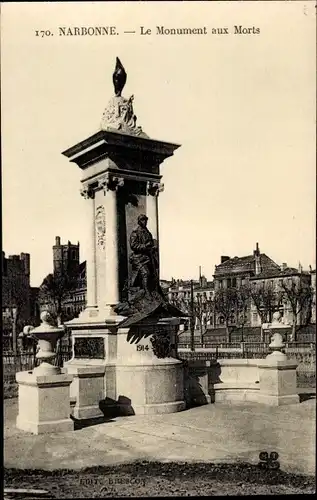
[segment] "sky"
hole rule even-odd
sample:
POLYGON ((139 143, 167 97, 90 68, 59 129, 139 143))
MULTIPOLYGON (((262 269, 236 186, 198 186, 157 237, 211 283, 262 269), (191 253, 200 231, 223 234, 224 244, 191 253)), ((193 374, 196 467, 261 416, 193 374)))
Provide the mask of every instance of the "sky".
POLYGON ((57 235, 65 242, 80 243, 81 260, 85 260, 85 249, 89 237, 87 205, 79 193, 81 170, 60 153, 98 131, 103 110, 113 94, 112 77, 116 56, 120 57, 128 76, 123 96, 134 94, 134 110, 143 129, 152 138, 182 145, 160 168, 165 189, 159 198, 159 215, 161 278, 198 278, 198 268, 211 280, 221 255, 240 256, 252 254, 257 241, 261 250, 279 264, 315 266, 315 208, 316 32, 314 2, 233 2, 95 3, 7 3, 1 5, 2 204, 3 222, 2 247, 7 255, 27 252, 31 254, 31 284, 36 287, 52 269, 52 247, 57 235), (93 37, 59 36, 58 26, 104 26, 115 25, 119 35, 93 37), (168 36, 155 34, 156 25, 170 28, 207 27, 207 35, 168 36), (248 27, 260 27, 260 35, 233 35, 233 25, 241 25, 248 27), (212 35, 213 28, 228 27, 229 35, 212 35), (151 27, 153 35, 140 36, 140 26, 151 27), (50 30, 54 35, 42 37, 34 35, 36 30, 50 30), (136 30, 136 34, 123 34, 124 30, 136 30))

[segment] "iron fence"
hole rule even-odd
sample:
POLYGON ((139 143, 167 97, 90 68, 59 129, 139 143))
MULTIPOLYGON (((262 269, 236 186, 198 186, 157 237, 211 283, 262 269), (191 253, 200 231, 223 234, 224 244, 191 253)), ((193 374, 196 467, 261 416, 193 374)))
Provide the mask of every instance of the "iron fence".
MULTIPOLYGON (((3 352, 2 356, 3 370, 3 381, 8 384, 15 383, 15 376, 17 372, 22 371, 30 371, 34 369, 39 364, 39 360, 36 356, 36 345, 35 348, 29 348, 25 351, 21 351, 15 354, 15 353, 7 351, 3 352)), ((68 361, 71 357, 71 351, 68 346, 59 345, 56 352, 56 356, 53 361, 53 364, 56 366, 63 367, 64 362, 68 361)))
POLYGON ((3 379, 4 383, 14 383, 16 373, 22 371, 29 371, 36 367, 38 363, 35 353, 29 352, 15 354, 7 352, 5 352, 2 357, 3 359, 3 379))

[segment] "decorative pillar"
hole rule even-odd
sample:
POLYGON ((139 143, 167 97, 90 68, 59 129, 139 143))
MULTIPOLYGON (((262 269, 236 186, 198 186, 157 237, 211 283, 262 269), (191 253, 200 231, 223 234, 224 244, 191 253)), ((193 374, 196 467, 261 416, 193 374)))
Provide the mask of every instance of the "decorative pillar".
POLYGON ((124 179, 121 177, 117 177, 107 174, 102 181, 105 197, 106 228, 105 249, 105 253, 106 257, 105 262, 106 284, 106 289, 105 304, 107 308, 112 307, 119 303, 120 299, 119 278, 119 259, 118 236, 118 224, 117 201, 117 190, 124 185, 124 179))
POLYGON ((97 308, 97 293, 96 270, 96 242, 95 219, 95 198, 93 190, 86 186, 80 192, 83 197, 89 201, 90 205, 90 229, 89 227, 90 236, 88 240, 89 242, 87 246, 86 271, 86 281, 87 285, 86 300, 86 308, 97 308))
POLYGON ((158 196, 160 192, 163 192, 164 188, 164 184, 158 182, 148 181, 147 184, 147 203, 146 201, 147 206, 148 228, 152 235, 156 243, 158 250, 158 259, 159 257, 159 232, 158 209, 158 196))

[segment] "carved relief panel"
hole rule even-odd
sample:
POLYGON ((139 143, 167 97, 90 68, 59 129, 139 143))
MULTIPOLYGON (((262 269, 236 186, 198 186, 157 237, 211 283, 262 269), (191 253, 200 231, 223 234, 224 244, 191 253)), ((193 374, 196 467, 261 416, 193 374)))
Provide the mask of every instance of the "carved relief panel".
POLYGON ((97 246, 101 248, 103 251, 105 248, 106 229, 105 210, 105 206, 101 205, 96 208, 95 218, 96 234, 96 240, 97 246))

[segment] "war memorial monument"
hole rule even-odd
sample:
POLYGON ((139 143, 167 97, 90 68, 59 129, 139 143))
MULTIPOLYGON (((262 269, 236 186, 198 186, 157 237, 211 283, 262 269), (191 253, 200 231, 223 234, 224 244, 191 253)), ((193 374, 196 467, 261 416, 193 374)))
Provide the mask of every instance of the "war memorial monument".
MULTIPOLYGON (((90 246, 86 264, 87 282, 86 307, 78 317, 64 324, 71 331, 72 345, 72 357, 61 369, 51 365, 57 340, 64 332, 64 327, 52 326, 49 314, 44 311, 41 316, 42 324, 32 330, 32 335, 38 339, 40 349, 36 357, 43 362, 32 371, 19 372, 15 375, 19 386, 19 413, 17 419, 17 428, 35 433, 62 432, 74 429, 74 420, 84 420, 111 416, 173 413, 185 409, 188 402, 198 404, 227 401, 234 402, 255 402, 275 406, 299 403, 296 384, 296 361, 286 359, 281 335, 276 331, 269 347, 273 352, 264 359, 222 359, 213 363, 200 361, 188 370, 177 357, 177 339, 180 321, 186 314, 169 303, 160 286, 158 211, 158 197, 163 188, 161 181, 160 166, 165 159, 172 156, 178 145, 151 139, 137 126, 133 106, 133 96, 127 99, 121 95, 128 75, 118 57, 113 75, 114 93, 103 114, 99 131, 62 153, 82 170, 81 189, 90 217, 88 230, 90 246)), ((274 334, 275 323, 268 325, 274 334)))
POLYGON ((73 410, 75 418, 90 418, 102 414, 98 403, 105 398, 125 411, 138 414, 175 412, 184 409, 182 362, 174 358, 177 326, 183 313, 169 304, 161 291, 159 277, 158 197, 163 188, 161 181, 160 166, 165 159, 172 156, 178 145, 150 139, 136 123, 133 105, 133 96, 127 99, 121 95, 128 76, 118 57, 113 76, 114 94, 103 113, 100 131, 63 152, 68 159, 82 170, 81 193, 87 201, 87 208, 90 212, 90 247, 87 259, 87 297, 86 308, 78 317, 67 324, 71 331, 73 342, 73 357, 67 364, 67 371, 74 376, 70 395, 77 399, 73 410))

